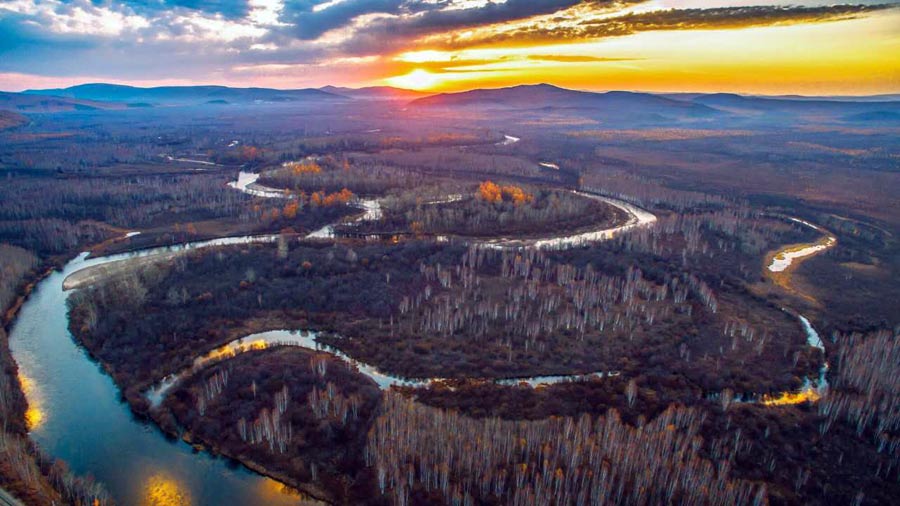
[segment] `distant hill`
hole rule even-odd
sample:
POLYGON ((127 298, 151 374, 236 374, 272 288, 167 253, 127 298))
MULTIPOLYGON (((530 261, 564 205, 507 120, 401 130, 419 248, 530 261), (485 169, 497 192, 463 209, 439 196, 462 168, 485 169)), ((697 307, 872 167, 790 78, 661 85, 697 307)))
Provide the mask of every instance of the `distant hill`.
POLYGON ((12 128, 28 123, 28 118, 20 114, 10 111, 0 110, 0 130, 12 128))
POLYGON ((815 96, 793 95, 741 95, 730 93, 693 93, 684 92, 680 93, 663 93, 658 95, 676 100, 691 101, 701 97, 722 97, 726 96, 733 97, 741 97, 750 99, 773 100, 781 100, 811 102, 887 102, 900 101, 900 94, 889 94, 858 96, 815 96))
POLYGON ((599 93, 571 90, 545 84, 539 85, 526 85, 496 89, 481 89, 464 92, 439 94, 415 100, 410 103, 411 107, 449 108, 466 107, 517 109, 572 108, 584 110, 593 109, 625 115, 637 115, 642 116, 674 114, 680 116, 704 117, 720 114, 716 109, 700 104, 672 99, 652 94, 616 91, 599 93))
POLYGON ((329 85, 318 89, 333 94, 359 99, 374 100, 411 100, 431 95, 428 93, 413 90, 384 86, 357 88, 338 87, 329 85))
POLYGON ((895 123, 900 122, 900 112, 894 111, 872 111, 868 112, 860 113, 849 115, 842 118, 844 121, 855 122, 888 122, 895 123))
POLYGON ((495 89, 478 89, 464 92, 434 94, 385 86, 354 88, 327 86, 317 89, 234 88, 223 86, 171 86, 146 88, 106 83, 94 83, 54 89, 28 90, 21 93, 0 93, 0 109, 32 113, 103 109, 147 108, 159 106, 228 105, 232 104, 349 102, 355 100, 402 101, 415 108, 467 108, 536 111, 547 109, 578 111, 598 119, 643 124, 676 120, 710 120, 735 115, 766 120, 802 115, 824 115, 836 119, 871 113, 884 113, 879 120, 877 114, 868 119, 864 116, 846 121, 893 121, 889 116, 900 111, 900 100, 892 100, 896 95, 827 98, 782 96, 764 97, 722 93, 705 94, 697 93, 661 94, 615 91, 601 93, 566 89, 547 84, 525 85, 495 89))
POLYGON ((20 93, 0 92, 0 110, 8 110, 23 113, 45 113, 69 111, 84 110, 115 109, 124 109, 128 105, 120 103, 112 103, 53 96, 20 93))
POLYGON ((145 88, 112 84, 96 83, 73 86, 68 88, 36 90, 25 90, 24 94, 46 95, 83 100, 152 104, 159 105, 186 105, 210 103, 266 103, 332 100, 346 100, 345 97, 317 89, 280 90, 265 88, 234 88, 222 86, 172 86, 145 88))
POLYGON ((877 111, 895 111, 900 112, 900 101, 883 100, 879 101, 869 100, 851 101, 846 99, 834 100, 809 98, 795 99, 784 97, 762 97, 748 96, 726 93, 696 95, 691 101, 695 103, 732 111, 737 111, 800 114, 824 114, 841 116, 850 114, 877 111))
POLYGON ((783 99, 803 101, 806 100, 831 101, 848 102, 877 102, 900 101, 900 94, 882 94, 878 95, 854 96, 814 96, 792 95, 766 96, 761 98, 783 99))

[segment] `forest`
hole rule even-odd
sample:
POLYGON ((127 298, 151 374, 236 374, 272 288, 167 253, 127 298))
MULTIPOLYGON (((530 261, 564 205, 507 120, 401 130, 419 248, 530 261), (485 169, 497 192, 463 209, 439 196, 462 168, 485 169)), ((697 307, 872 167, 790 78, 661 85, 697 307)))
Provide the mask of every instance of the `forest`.
POLYGON ((64 293, 70 335, 109 376, 135 421, 204 457, 216 455, 329 504, 415 505, 449 504, 892 504, 900 491, 900 447, 898 277, 896 127, 794 117, 789 128, 767 117, 713 117, 672 124, 668 120, 611 118, 594 109, 506 110, 488 114, 357 104, 259 105, 32 114, 0 130, 0 299, 4 325, 0 333, 0 485, 27 504, 114 504, 103 475, 77 474, 29 439, 29 411, 38 407, 9 345, 21 308, 56 272, 87 251, 87 262, 122 253, 126 263, 64 293), (767 266, 776 253, 791 245, 816 243, 827 233, 836 245, 800 260, 776 284, 767 266), (315 336, 316 349, 276 342, 216 355, 223 346, 262 332, 281 329, 315 336), (261 239, 181 250, 170 246, 216 238, 261 239), (541 248, 542 240, 594 232, 597 236, 559 247, 541 248), (248 173, 263 196, 234 184, 248 173), (148 394, 171 379, 158 404, 148 394), (653 217, 642 222, 631 208, 653 217))
POLYGON ((443 195, 425 201, 420 191, 397 192, 383 200, 382 209, 385 215, 382 220, 345 227, 339 232, 362 235, 449 235, 475 237, 492 237, 505 234, 520 237, 542 237, 557 232, 611 226, 625 221, 625 216, 620 210, 589 198, 570 193, 510 185, 501 186, 491 181, 484 181, 475 188, 464 188, 453 194, 444 189, 443 195))

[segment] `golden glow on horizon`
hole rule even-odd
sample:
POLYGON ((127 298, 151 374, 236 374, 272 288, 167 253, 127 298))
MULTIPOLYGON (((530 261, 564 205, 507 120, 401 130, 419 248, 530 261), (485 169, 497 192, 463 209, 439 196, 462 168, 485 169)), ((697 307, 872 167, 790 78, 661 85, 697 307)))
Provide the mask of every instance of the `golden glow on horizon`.
POLYGON ((389 84, 397 87, 415 90, 424 90, 435 89, 440 84, 446 80, 441 75, 433 74, 427 71, 421 69, 417 69, 407 74, 386 79, 389 84))
MULTIPOLYGON (((437 92, 546 82, 569 88, 601 90, 686 91, 727 91, 768 94, 871 94, 900 92, 900 8, 850 20, 720 29, 650 31, 622 36, 583 41, 501 44, 453 49, 427 48, 400 52, 393 57, 395 74, 379 81, 393 86, 437 92)), ((457 42, 470 33, 453 34, 457 42)))

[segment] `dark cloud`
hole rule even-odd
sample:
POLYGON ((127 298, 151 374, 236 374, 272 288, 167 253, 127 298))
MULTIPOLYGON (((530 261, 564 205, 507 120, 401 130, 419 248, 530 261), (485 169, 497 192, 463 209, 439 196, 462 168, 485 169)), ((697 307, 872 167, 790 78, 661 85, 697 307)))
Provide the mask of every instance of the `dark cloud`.
MULTIPOLYGON (((232 66, 274 63, 298 64, 318 62, 341 56, 390 54, 395 51, 420 49, 413 42, 426 35, 447 34, 446 40, 428 46, 434 49, 489 45, 596 39, 656 30, 712 29, 830 21, 850 18, 899 5, 839 5, 820 7, 785 7, 771 6, 669 10, 627 15, 616 14, 622 6, 645 0, 512 0, 464 9, 448 9, 452 0, 345 0, 315 11, 328 0, 287 0, 278 20, 284 25, 251 27, 255 37, 217 38, 191 24, 196 14, 230 20, 230 24, 251 25, 247 0, 135 0, 115 3, 108 0, 64 0, 61 5, 40 3, 21 13, 0 7, 0 71, 64 75, 79 74, 114 75, 126 78, 193 76, 214 72, 228 72, 232 66), (76 9, 89 10, 96 8, 141 17, 149 26, 139 23, 105 34, 89 33, 91 26, 79 28, 82 33, 55 33, 51 28, 60 16, 73 15, 76 9), (544 22, 505 32, 489 34, 477 40, 455 40, 453 32, 513 21, 521 21, 544 14, 544 22), (384 14, 355 29, 348 39, 336 45, 302 43, 316 39, 329 30, 350 26, 354 18, 368 14, 384 14), (564 11, 576 5, 589 6, 610 16, 586 16, 582 22, 572 25, 572 13, 564 11), (276 50, 259 50, 267 45, 276 50)), ((535 60, 566 62, 598 62, 608 58, 552 56, 531 56, 535 60)), ((453 61, 442 65, 461 66, 468 62, 453 61)))
MULTIPOLYGON (((350 53, 362 53, 391 51, 408 45, 410 40, 433 33, 471 28, 498 23, 520 20, 538 15, 550 14, 585 2, 581 0, 550 0, 537 2, 530 0, 509 0, 504 3, 491 3, 476 8, 448 10, 443 8, 421 11, 417 16, 400 17, 376 20, 359 30, 352 40, 347 43, 341 48, 350 53)), ((617 5, 623 3, 612 1, 592 1, 591 4, 617 5)))
POLYGON ((327 31, 347 25, 353 18, 367 14, 401 14, 407 10, 405 1, 399 0, 346 0, 317 12, 313 10, 317 5, 327 3, 323 0, 287 0, 281 16, 279 20, 292 26, 286 32, 302 40, 311 40, 317 38, 327 31))
MULTIPOLYGON (((546 42, 593 39, 629 35, 641 32, 667 30, 723 29, 801 23, 825 22, 848 19, 876 11, 899 7, 900 3, 888 4, 860 5, 837 5, 814 7, 786 6, 763 6, 696 9, 674 9, 587 20, 574 27, 550 27, 534 25, 513 31, 495 34, 473 41, 466 41, 464 45, 477 44, 490 44, 508 42, 546 42)), ((456 46, 454 40, 448 40, 446 46, 456 46)))
POLYGON ((876 5, 836 5, 816 7, 780 6, 760 6, 695 9, 674 9, 633 14, 606 20, 590 20, 582 22, 582 26, 607 26, 624 25, 628 30, 637 31, 674 29, 734 28, 785 23, 831 21, 855 16, 859 14, 898 6, 898 4, 880 4, 876 5))
POLYGON ((362 28, 347 48, 352 52, 376 51, 401 45, 410 38, 440 31, 469 28, 489 24, 519 20, 537 15, 553 13, 583 3, 601 4, 613 6, 628 3, 639 3, 646 0, 617 1, 551 0, 508 0, 503 3, 489 3, 483 6, 463 9, 448 9, 450 1, 426 2, 419 0, 347 0, 315 13, 313 7, 324 2, 320 0, 288 0, 281 20, 291 25, 286 31, 303 40, 315 39, 329 30, 346 26, 353 18, 367 14, 387 14, 393 17, 375 20, 362 28))
POLYGON ((98 46, 98 41, 94 37, 74 34, 59 34, 46 30, 30 16, 18 14, 0 15, 0 70, 10 70, 41 66, 45 61, 52 61, 63 58, 71 58, 71 54, 85 54, 98 46))

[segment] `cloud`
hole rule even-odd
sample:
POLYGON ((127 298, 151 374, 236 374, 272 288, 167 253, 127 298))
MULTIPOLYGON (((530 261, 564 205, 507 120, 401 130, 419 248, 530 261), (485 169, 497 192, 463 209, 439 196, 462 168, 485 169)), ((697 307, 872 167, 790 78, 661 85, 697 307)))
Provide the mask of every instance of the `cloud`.
POLYGON ((137 12, 148 14, 156 12, 169 12, 178 9, 197 11, 208 14, 220 15, 226 18, 233 19, 243 18, 248 15, 250 8, 249 2, 245 0, 131 0, 117 3, 126 4, 137 12))
MULTIPOLYGON (((342 69, 376 64, 371 56, 384 56, 379 64, 385 72, 392 55, 414 49, 459 49, 497 46, 501 49, 532 44, 600 39, 656 30, 722 29, 800 23, 816 23, 856 17, 894 6, 876 5, 723 7, 649 11, 659 3, 642 0, 135 0, 119 2, 108 0, 0 0, 0 71, 55 75, 86 74, 124 79, 162 79, 173 75, 196 76, 210 81, 238 73, 230 69, 258 66, 261 72, 326 62, 342 62, 342 69)), ((601 56, 553 54, 517 58, 520 65, 548 62, 571 64, 615 61, 601 56)), ((490 59, 469 58, 468 65, 515 62, 494 56, 490 59)), ((394 65, 410 68, 418 62, 395 60, 394 65)), ((421 63, 439 70, 433 61, 421 63)))
POLYGON ((606 62, 629 61, 637 60, 634 58, 606 57, 600 57, 584 55, 528 55, 526 59, 537 61, 567 63, 583 63, 606 62))
POLYGON ((365 15, 380 14, 398 15, 407 11, 406 2, 402 0, 348 0, 327 2, 319 0, 287 0, 281 19, 290 26, 284 32, 303 40, 314 40, 331 30, 349 25, 354 18, 365 15), (323 5, 328 7, 318 8, 323 5))
MULTIPOLYGON (((439 32, 452 32, 492 24, 504 23, 557 12, 585 2, 581 0, 550 0, 538 2, 531 0, 508 0, 502 3, 489 3, 466 9, 449 7, 438 3, 439 8, 423 9, 413 15, 387 16, 373 19, 356 31, 351 38, 342 44, 341 49, 353 53, 362 53, 368 51, 392 51, 409 45, 410 41, 419 37, 439 32)), ((609 5, 618 5, 622 2, 606 1, 593 1, 592 4, 609 5)))
POLYGON ((668 30, 729 29, 790 24, 829 22, 850 19, 876 11, 897 8, 900 4, 859 5, 836 5, 812 7, 792 6, 764 6, 658 10, 615 16, 599 17, 566 24, 538 23, 522 26, 514 30, 486 31, 480 36, 459 39, 452 33, 436 45, 440 47, 463 47, 513 42, 518 43, 548 43, 579 40, 587 40, 630 35, 642 32, 668 30))

